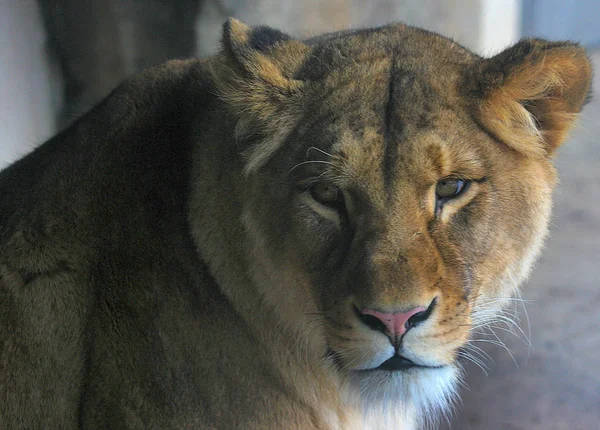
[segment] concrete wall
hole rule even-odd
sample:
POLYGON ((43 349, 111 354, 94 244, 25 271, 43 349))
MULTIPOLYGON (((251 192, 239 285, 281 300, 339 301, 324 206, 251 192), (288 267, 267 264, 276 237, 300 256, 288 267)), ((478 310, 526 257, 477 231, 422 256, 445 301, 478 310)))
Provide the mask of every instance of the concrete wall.
POLYGON ((520 0, 336 0, 323 1, 319 0, 288 1, 272 0, 222 0, 218 2, 209 1, 205 3, 197 23, 197 29, 199 37, 199 55, 208 55, 216 50, 220 35, 220 25, 227 16, 234 16, 252 25, 270 25, 281 29, 295 36, 306 37, 323 32, 349 28, 377 26, 394 21, 401 21, 437 32, 454 39, 468 48, 483 54, 495 53, 518 39, 520 31, 520 0))
POLYGON ((596 48, 600 48, 600 2, 596 0, 523 0, 523 33, 527 35, 556 39, 567 39, 576 41, 596 48))
POLYGON ((51 63, 46 53, 46 39, 38 9, 35 0, 0 0, 0 167, 26 153, 32 148, 52 135, 55 129, 54 116, 58 103, 55 96, 58 94, 57 75, 51 78, 51 63))

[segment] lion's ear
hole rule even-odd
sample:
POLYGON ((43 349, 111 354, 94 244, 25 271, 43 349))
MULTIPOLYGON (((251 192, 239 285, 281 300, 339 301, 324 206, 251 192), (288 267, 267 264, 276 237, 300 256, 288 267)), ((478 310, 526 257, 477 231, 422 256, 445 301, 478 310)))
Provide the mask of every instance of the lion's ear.
POLYGON ((479 64, 474 76, 470 75, 471 83, 476 85, 475 104, 476 115, 484 127, 496 137, 512 148, 526 155, 539 156, 551 155, 561 144, 574 123, 576 115, 581 109, 589 95, 592 76, 592 68, 583 48, 577 44, 568 42, 552 42, 536 39, 526 39, 492 58, 483 60, 479 64))
POLYGON ((260 137, 260 142, 247 149, 245 153, 247 159, 246 174, 262 166, 279 146, 298 121, 302 100, 304 82, 293 78, 309 51, 309 47, 281 32, 267 27, 252 28, 235 19, 230 19, 223 25, 222 50, 212 69, 212 76, 220 97, 225 101, 237 120, 236 133, 239 138, 251 135, 260 137))

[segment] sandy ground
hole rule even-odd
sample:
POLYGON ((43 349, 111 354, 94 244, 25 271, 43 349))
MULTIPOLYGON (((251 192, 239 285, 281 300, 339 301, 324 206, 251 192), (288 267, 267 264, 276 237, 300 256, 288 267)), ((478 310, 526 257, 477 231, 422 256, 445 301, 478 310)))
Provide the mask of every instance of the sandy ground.
MULTIPOLYGON (((493 346, 484 348, 493 361, 486 359, 489 368, 487 376, 474 365, 467 366, 467 388, 463 390, 463 404, 459 406, 450 428, 457 430, 589 430, 600 429, 600 76, 596 76, 594 100, 584 109, 580 126, 560 150, 556 162, 562 180, 555 194, 554 217, 546 247, 528 283, 523 286, 522 297, 529 301, 526 305, 530 323, 529 327, 521 304, 517 307, 521 320, 520 326, 531 339, 532 348, 515 336, 496 330, 514 356, 514 361, 504 349, 493 346)), ((600 50, 592 54, 597 74, 600 74, 600 50)))

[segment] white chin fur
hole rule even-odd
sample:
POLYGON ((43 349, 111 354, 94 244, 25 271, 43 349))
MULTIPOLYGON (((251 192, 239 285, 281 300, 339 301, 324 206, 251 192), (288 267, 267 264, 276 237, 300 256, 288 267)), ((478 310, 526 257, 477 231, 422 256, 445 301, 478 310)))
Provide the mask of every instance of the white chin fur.
POLYGON ((458 385, 461 377, 458 369, 452 366, 446 366, 441 368, 423 369, 415 369, 394 372, 382 371, 352 372, 348 375, 347 400, 363 410, 364 418, 364 429, 398 429, 407 430, 429 428, 436 428, 440 418, 448 416, 456 399, 458 385))

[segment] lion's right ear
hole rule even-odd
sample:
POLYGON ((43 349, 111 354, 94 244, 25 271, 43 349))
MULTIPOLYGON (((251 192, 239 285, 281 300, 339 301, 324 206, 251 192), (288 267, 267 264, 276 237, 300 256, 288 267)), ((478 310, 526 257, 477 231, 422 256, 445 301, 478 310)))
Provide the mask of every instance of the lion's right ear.
POLYGON ((268 27, 260 27, 252 28, 235 19, 230 19, 223 25, 222 49, 218 59, 212 68, 212 77, 221 99, 226 102, 237 120, 236 133, 238 137, 253 136, 260 136, 260 143, 246 149, 244 154, 247 160, 246 173, 250 173, 263 165, 281 144, 287 135, 296 124, 300 116, 304 83, 293 77, 310 50, 308 46, 281 32, 268 27))

